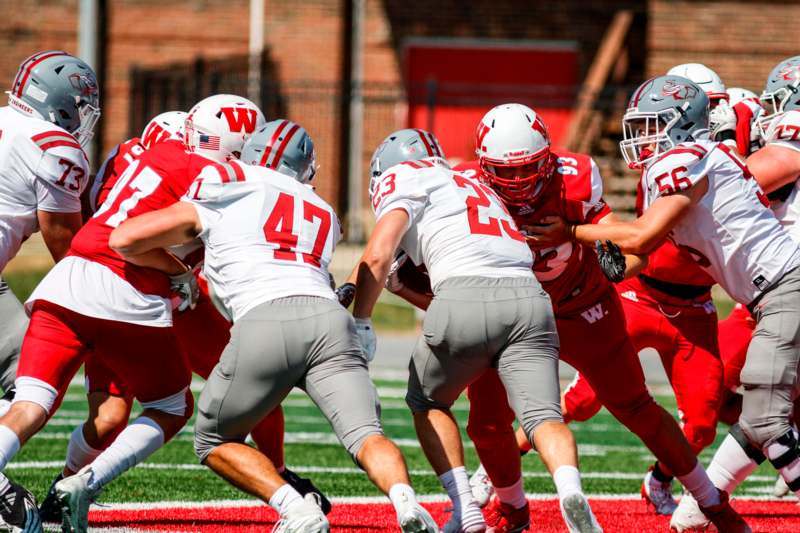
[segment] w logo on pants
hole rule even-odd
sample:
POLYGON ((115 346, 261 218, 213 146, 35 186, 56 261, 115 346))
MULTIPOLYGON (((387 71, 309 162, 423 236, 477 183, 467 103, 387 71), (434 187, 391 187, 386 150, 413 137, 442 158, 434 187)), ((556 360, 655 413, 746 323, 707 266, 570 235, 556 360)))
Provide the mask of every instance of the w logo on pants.
POLYGON ((588 323, 593 324, 604 317, 606 313, 603 309, 602 304, 598 303, 582 312, 581 315, 588 323))

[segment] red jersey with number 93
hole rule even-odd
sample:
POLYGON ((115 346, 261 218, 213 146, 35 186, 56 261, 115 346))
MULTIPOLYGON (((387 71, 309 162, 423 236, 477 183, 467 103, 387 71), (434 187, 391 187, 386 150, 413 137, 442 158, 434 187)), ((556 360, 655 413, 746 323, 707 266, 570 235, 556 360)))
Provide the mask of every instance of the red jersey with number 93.
POLYGON ((128 218, 169 206, 180 199, 202 167, 212 163, 207 159, 187 153, 180 141, 168 141, 159 144, 142 154, 140 158, 132 162, 119 177, 102 206, 73 239, 69 254, 87 259, 104 265, 144 294, 152 294, 166 297, 170 295, 168 277, 159 271, 134 265, 127 262, 108 246, 109 237, 114 228, 128 218))
MULTIPOLYGON (((518 227, 538 224, 545 216, 560 216, 570 223, 581 224, 595 223, 611 212, 602 198, 603 183, 597 166, 589 156, 565 151, 554 153, 557 160, 556 169, 545 188, 531 204, 520 206, 507 206, 518 227)), ((565 242, 555 247, 531 248, 534 258, 533 272, 551 298, 556 315, 565 315, 582 310, 595 303, 604 292, 608 290, 609 284, 599 267, 596 253, 591 248, 571 242, 565 242)), ((469 162, 456 168, 469 169, 477 174, 479 170, 478 162, 469 162)))
POLYGON ((309 187, 268 168, 232 161, 224 165, 213 165, 204 169, 183 199, 195 206, 203 228, 199 236, 205 244, 204 275, 234 321, 241 319, 249 310, 267 301, 285 297, 304 295, 335 299, 327 269, 335 247, 341 236, 340 224, 332 208, 309 187), (237 173, 240 177, 235 181, 226 178, 237 173))

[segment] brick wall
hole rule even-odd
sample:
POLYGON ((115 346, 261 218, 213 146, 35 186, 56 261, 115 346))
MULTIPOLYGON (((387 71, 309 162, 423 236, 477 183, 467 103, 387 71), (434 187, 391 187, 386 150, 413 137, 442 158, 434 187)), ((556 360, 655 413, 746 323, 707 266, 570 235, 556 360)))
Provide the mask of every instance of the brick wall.
POLYGON ((714 69, 728 86, 741 86, 760 93, 770 69, 781 60, 800 53, 800 42, 797 38, 796 22, 800 17, 800 3, 773 1, 707 1, 703 2, 663 0, 651 0, 649 4, 650 29, 647 40, 649 53, 648 70, 650 75, 663 73, 676 63, 701 62, 714 69))

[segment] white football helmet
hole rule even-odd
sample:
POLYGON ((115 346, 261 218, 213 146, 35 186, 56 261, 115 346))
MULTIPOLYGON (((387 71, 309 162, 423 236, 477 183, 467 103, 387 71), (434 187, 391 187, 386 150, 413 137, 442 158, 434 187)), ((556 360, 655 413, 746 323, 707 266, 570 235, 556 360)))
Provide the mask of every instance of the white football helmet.
POLYGON ((757 94, 747 89, 738 87, 733 87, 726 89, 726 91, 729 97, 729 102, 730 106, 734 106, 740 102, 748 99, 753 100, 758 103, 759 102, 759 98, 757 94))
POLYGON ((476 150, 481 170, 481 179, 491 186, 504 201, 512 205, 522 205, 532 200, 541 193, 554 168, 554 162, 550 150, 550 140, 545 124, 533 109, 521 104, 511 103, 497 106, 490 110, 479 122, 476 133, 476 150), (513 174, 507 169, 517 169, 513 174))
POLYGON ((729 98, 724 84, 716 72, 704 65, 699 63, 687 63, 672 67, 667 73, 667 75, 678 76, 689 79, 701 88, 705 92, 709 99, 711 109, 721 100, 728 100, 729 98))
POLYGON ((238 157, 247 138, 256 130, 265 125, 266 121, 262 112, 254 103, 243 97, 225 94, 211 96, 200 101, 190 110, 185 122, 186 146, 190 151, 219 162, 238 157))
POLYGON ((142 133, 140 143, 147 149, 158 143, 168 140, 185 140, 185 124, 187 113, 180 111, 170 111, 159 114, 155 117, 147 124, 142 133))

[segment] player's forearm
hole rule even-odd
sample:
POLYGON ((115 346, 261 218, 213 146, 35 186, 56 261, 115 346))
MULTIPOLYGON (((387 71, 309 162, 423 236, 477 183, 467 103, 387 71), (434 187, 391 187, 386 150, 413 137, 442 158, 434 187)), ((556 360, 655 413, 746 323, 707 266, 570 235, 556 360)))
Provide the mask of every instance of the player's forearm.
POLYGON ((432 300, 432 296, 428 294, 421 294, 405 286, 394 292, 394 293, 416 307, 423 310, 427 310, 432 300))
POLYGON ((368 248, 357 267, 356 290, 353 312, 353 316, 357 318, 370 318, 375 304, 385 284, 391 264, 392 257, 391 253, 387 254, 376 253, 368 248))
POLYGON ((652 240, 646 231, 642 229, 640 225, 633 223, 619 222, 621 223, 576 225, 572 232, 576 240, 589 246, 593 246, 596 240, 604 241, 609 240, 616 244, 625 254, 643 255, 647 253, 652 245, 652 240))
POLYGON ((108 245, 123 256, 129 256, 140 255, 151 250, 187 243, 196 238, 199 232, 196 213, 191 205, 180 202, 168 208, 143 214, 125 221, 111 232, 108 245))
POLYGON ((128 262, 143 267, 152 268, 170 275, 180 274, 185 272, 190 268, 175 256, 162 248, 158 248, 138 254, 119 254, 128 262))

